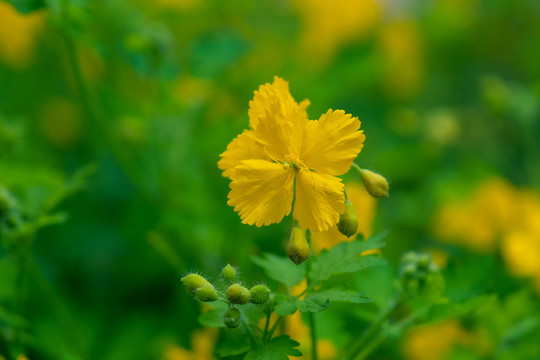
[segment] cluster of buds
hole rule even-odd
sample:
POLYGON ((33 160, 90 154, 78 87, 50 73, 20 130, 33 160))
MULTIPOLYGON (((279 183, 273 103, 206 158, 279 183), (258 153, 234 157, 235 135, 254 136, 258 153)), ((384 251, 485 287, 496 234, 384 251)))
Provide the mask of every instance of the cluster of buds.
POLYGON ((419 295, 426 295, 429 297, 437 298, 441 296, 444 289, 444 280, 439 270, 438 266, 434 263, 430 254, 426 253, 407 252, 401 257, 400 278, 405 294, 413 297, 419 295))
POLYGON ((225 313, 223 319, 224 324, 230 328, 234 328, 238 327, 241 321, 241 313, 236 306, 243 305, 250 303, 264 307, 271 300, 271 291, 266 285, 256 285, 249 289, 237 282, 238 271, 232 266, 228 264, 222 269, 221 276, 222 286, 215 286, 202 276, 192 272, 181 279, 188 293, 193 294, 199 301, 204 302, 224 301, 228 303, 229 307, 225 313), (223 288, 223 291, 218 290, 223 288))

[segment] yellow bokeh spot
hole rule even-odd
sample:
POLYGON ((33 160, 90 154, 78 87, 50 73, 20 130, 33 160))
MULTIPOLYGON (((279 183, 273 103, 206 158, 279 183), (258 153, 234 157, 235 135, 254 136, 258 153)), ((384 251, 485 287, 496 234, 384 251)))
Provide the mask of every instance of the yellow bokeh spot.
POLYGON ((381 15, 380 3, 375 0, 335 0, 331 1, 323 0, 296 0, 294 3, 299 12, 303 27, 301 35, 302 48, 310 59, 310 63, 324 64, 333 57, 340 47, 356 39, 361 38, 367 34, 379 23, 381 15))
POLYGON ((387 24, 381 29, 378 42, 379 51, 382 58, 383 70, 383 84, 384 88, 388 94, 399 99, 403 98, 407 99, 415 96, 420 89, 423 82, 424 74, 424 45, 418 25, 412 21, 406 20, 404 21, 398 21, 387 24))
POLYGON ((443 359, 453 347, 458 344, 469 343, 470 339, 469 335, 465 332, 457 321, 453 320, 449 320, 441 323, 426 325, 416 328, 405 335, 402 345, 405 356, 408 360, 438 360, 443 359))
POLYGON ((21 14, 14 9, 12 5, 0 0, 0 58, 8 65, 14 68, 22 68, 26 66, 34 55, 34 49, 37 36, 43 27, 45 16, 45 11, 35 11, 29 14, 21 14))
POLYGON ((214 359, 213 352, 214 347, 217 337, 217 329, 213 328, 206 328, 203 330, 197 330, 192 333, 191 340, 191 350, 185 349, 177 345, 170 345, 165 348, 163 352, 163 360, 210 360, 214 359))

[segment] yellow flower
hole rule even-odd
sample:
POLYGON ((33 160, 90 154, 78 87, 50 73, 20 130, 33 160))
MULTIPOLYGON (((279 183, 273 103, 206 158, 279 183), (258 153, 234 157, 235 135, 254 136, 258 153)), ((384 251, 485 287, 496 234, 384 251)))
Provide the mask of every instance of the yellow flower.
POLYGON ((29 14, 21 14, 16 11, 11 4, 1 1, 0 2, 0 56, 6 63, 12 67, 19 68, 24 67, 29 61, 33 55, 35 41, 38 34, 42 29, 44 22, 45 12, 41 11, 36 11, 29 14))
POLYGON ((309 120, 306 111, 309 101, 305 100, 299 104, 294 100, 289 91, 288 83, 279 77, 275 77, 274 83, 261 86, 250 103, 249 115, 250 121, 250 129, 246 130, 230 143, 218 164, 223 171, 223 175, 231 179, 229 198, 228 204, 234 207, 245 224, 260 226, 279 222, 292 211, 293 198, 295 199, 293 218, 297 220, 301 227, 315 231, 323 231, 336 224, 344 210, 344 194, 341 179, 335 176, 345 174, 362 148, 365 137, 363 131, 359 131, 361 121, 342 110, 330 110, 321 116, 319 120, 309 120))

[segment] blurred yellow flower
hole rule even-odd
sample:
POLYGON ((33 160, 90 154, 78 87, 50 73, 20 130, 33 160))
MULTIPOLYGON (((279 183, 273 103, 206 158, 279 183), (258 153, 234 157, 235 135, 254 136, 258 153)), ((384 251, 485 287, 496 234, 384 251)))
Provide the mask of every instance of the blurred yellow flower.
POLYGON ((312 234, 311 241, 311 247, 314 253, 318 253, 324 249, 328 249, 342 242, 354 240, 358 234, 362 234, 366 238, 370 236, 372 232, 372 225, 376 212, 377 200, 370 195, 363 186, 354 182, 346 183, 347 194, 349 199, 353 205, 358 217, 358 229, 355 235, 349 238, 342 234, 335 225, 328 230, 312 234))
POLYGON ((509 271, 516 276, 532 278, 534 285, 540 290, 540 197, 533 191, 515 188, 504 179, 489 179, 483 183, 468 201, 452 202, 443 205, 439 210, 435 219, 435 235, 439 240, 464 246, 477 251, 492 251, 500 245, 500 249, 509 271))
POLYGON ((444 359, 447 354, 451 351, 454 346, 466 344, 470 343, 471 339, 470 335, 464 331, 458 322, 454 320, 450 320, 439 323, 420 326, 412 330, 405 335, 402 344, 403 353, 408 360, 437 360, 444 359))
POLYGON ((214 360, 213 351, 217 335, 216 329, 212 328, 206 328, 203 330, 196 330, 191 337, 191 350, 187 350, 176 345, 171 345, 165 348, 163 355, 163 360, 214 360))
POLYGON ((250 130, 246 130, 231 142, 221 157, 218 165, 231 180, 228 204, 232 206, 239 213, 243 223, 260 226, 279 222, 291 212, 293 200, 295 198, 293 218, 297 220, 301 227, 315 232, 325 230, 336 224, 344 210, 344 200, 343 185, 340 178, 335 176, 348 172, 357 154, 361 151, 365 137, 360 128, 360 120, 341 110, 330 110, 315 121, 309 120, 306 111, 309 102, 305 100, 298 105, 289 92, 288 82, 276 76, 273 84, 266 84, 261 86, 250 103, 249 115, 250 119, 250 130))
POLYGON ((322 63, 331 59, 339 48, 350 41, 360 38, 371 31, 379 22, 381 13, 380 4, 377 0, 335 0, 331 1, 323 0, 296 0, 294 3, 299 12, 303 25, 301 42, 302 47, 310 58, 311 63, 315 61, 322 63))
POLYGON ((379 50, 382 57, 383 71, 384 75, 383 80, 383 84, 388 94, 398 98, 410 98, 417 94, 422 84, 424 75, 424 47, 417 24, 412 21, 406 20, 393 22, 385 25, 381 30, 379 38, 379 50))
POLYGON ((15 68, 21 68, 28 64, 34 53, 34 45, 38 34, 43 27, 45 14, 43 11, 35 11, 29 14, 21 14, 14 9, 11 4, 1 1, 0 2, 0 58, 8 65, 15 68))

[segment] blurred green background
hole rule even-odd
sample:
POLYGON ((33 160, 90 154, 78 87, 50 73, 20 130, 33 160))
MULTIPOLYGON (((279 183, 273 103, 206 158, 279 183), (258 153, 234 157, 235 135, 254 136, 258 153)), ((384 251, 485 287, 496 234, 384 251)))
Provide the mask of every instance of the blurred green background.
MULTIPOLYGON (((392 274, 402 253, 409 249, 432 251, 443 267, 450 301, 461 301, 480 294, 494 294, 484 315, 439 326, 460 340, 438 346, 455 358, 534 359, 540 352, 533 340, 520 347, 505 348, 509 330, 527 320, 517 340, 540 332, 539 321, 529 323, 539 313, 540 267, 540 154, 540 2, 533 0, 282 0, 261 1, 161 0, 151 1, 24 0, 0 3, 0 211, 0 359, 14 359, 24 353, 30 359, 205 359, 211 356, 212 341, 197 340, 199 306, 181 288, 179 278, 192 269, 214 278, 226 262, 239 266, 249 281, 265 280, 249 258, 264 251, 282 254, 291 226, 290 220, 261 229, 241 224, 238 215, 227 204, 228 183, 216 165, 227 144, 248 125, 248 103, 256 89, 277 75, 288 81, 295 100, 310 99, 309 115, 314 120, 329 108, 342 109, 360 118, 367 142, 355 163, 382 173, 390 180, 391 196, 370 208, 370 230, 390 230, 383 256, 389 260, 392 274), (463 340, 478 328, 489 329, 480 342, 463 340)), ((379 350, 377 359, 438 359, 437 350, 414 352, 414 340, 421 349, 434 344, 415 334, 421 340, 393 339, 379 350)), ((341 329, 352 338, 359 329, 342 319, 337 325, 327 315, 322 321, 324 328, 341 329)), ((376 289, 377 275, 365 279, 376 289)))

